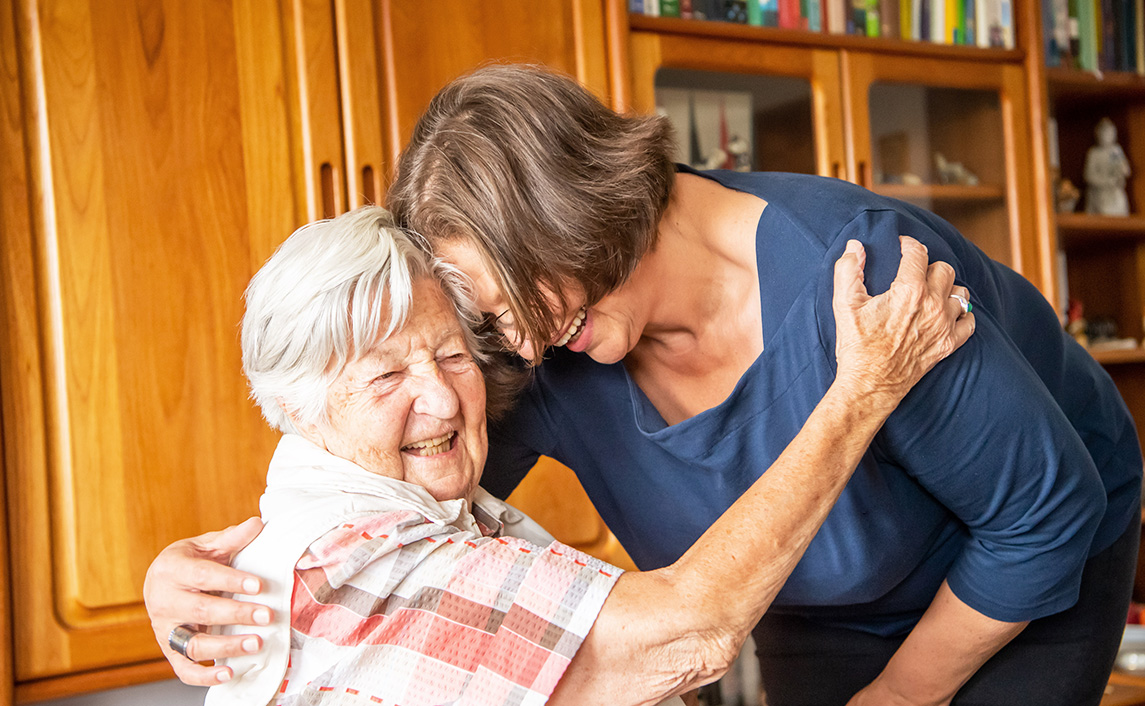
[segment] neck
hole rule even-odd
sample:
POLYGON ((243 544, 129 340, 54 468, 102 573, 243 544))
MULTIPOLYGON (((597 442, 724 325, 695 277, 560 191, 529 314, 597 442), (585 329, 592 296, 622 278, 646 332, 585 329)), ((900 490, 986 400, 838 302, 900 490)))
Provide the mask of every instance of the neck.
POLYGON ((679 347, 699 338, 717 322, 725 318, 731 303, 758 296, 758 278, 755 260, 755 235, 758 222, 766 203, 757 197, 727 188, 709 179, 689 174, 679 174, 669 206, 660 222, 656 248, 644 257, 633 276, 638 289, 652 294, 648 302, 649 316, 635 353, 657 346, 679 347))

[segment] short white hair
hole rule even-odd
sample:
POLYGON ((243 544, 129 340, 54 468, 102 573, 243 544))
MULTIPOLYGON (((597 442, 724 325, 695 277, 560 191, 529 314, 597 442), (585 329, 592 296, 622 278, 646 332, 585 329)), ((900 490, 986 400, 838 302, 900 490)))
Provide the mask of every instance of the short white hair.
POLYGON ((285 433, 298 433, 291 416, 302 424, 317 424, 327 419, 327 391, 344 367, 369 350, 379 338, 387 338, 406 324, 412 304, 413 285, 419 278, 434 276, 457 309, 470 350, 476 352, 470 324, 475 320, 472 297, 463 277, 453 268, 428 256, 412 234, 397 227, 390 213, 378 206, 365 206, 342 215, 303 226, 283 242, 252 279, 245 292, 246 309, 242 323, 243 370, 253 397, 270 426, 285 433))

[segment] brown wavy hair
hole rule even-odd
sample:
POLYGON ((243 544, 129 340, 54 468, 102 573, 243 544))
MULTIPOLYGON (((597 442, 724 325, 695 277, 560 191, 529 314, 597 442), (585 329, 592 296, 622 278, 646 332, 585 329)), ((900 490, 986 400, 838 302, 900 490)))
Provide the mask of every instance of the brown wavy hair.
POLYGON ((461 239, 474 245, 501 288, 520 334, 535 343, 537 365, 560 325, 544 291, 556 293, 565 311, 569 284, 580 284, 590 306, 621 285, 656 241, 658 224, 668 204, 675 178, 673 129, 662 116, 622 115, 610 109, 571 78, 537 65, 489 65, 453 81, 438 93, 416 125, 410 141, 400 158, 386 203, 401 224, 421 234, 432 245, 461 239))

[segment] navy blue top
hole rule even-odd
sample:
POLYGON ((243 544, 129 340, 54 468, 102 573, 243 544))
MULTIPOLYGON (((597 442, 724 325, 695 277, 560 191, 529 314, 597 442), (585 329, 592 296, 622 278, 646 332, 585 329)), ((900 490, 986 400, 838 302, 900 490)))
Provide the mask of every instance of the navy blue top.
POLYGON ((534 382, 513 413, 490 430, 490 458, 484 485, 504 498, 542 453, 574 468, 594 504, 639 567, 650 570, 673 562, 770 466, 799 430, 834 378, 833 267, 850 237, 863 241, 867 252, 866 283, 872 295, 887 290, 898 269, 901 233, 927 245, 931 259, 950 262, 972 300, 977 330, 968 343, 928 374, 890 416, 771 609, 798 613, 832 624, 888 635, 907 631, 917 622, 944 578, 962 601, 998 621, 1027 621, 1066 609, 1076 603, 1082 563, 1118 538, 1138 515, 1142 461, 1134 424, 1110 378, 1088 353, 1063 332, 1053 309, 1030 283, 968 242, 952 226, 929 212, 838 180, 792 174, 709 172, 702 175, 767 200, 754 243, 759 271, 764 349, 723 404, 669 427, 621 364, 600 365, 585 355, 559 349, 538 370, 534 382))

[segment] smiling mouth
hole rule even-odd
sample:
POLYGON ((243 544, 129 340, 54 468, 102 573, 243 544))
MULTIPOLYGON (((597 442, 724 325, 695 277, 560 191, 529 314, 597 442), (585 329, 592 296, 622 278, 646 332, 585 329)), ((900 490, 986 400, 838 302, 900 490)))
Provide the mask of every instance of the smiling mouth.
POLYGON ((583 332, 583 323, 586 317, 586 308, 582 306, 574 318, 568 330, 553 344, 557 347, 564 346, 573 341, 583 332))
POLYGON ((403 447, 401 451, 422 457, 434 456, 449 451, 452 445, 453 440, 457 434, 454 430, 442 436, 413 443, 403 447))

